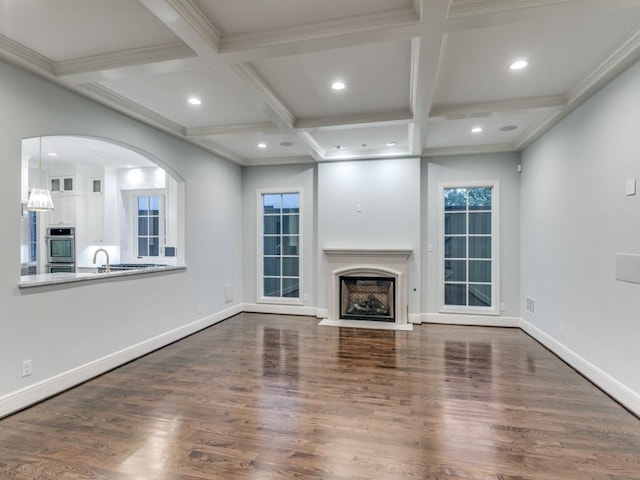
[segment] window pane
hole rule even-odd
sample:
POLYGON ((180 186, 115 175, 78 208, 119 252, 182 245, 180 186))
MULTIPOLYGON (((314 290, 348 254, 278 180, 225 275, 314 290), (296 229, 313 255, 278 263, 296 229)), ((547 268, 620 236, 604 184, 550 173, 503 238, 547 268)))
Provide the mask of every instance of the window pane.
POLYGON ((280 257, 264 257, 264 276, 280 276, 280 257))
POLYGON ((101 180, 99 179, 96 179, 92 180, 92 193, 101 193, 101 180))
POLYGON ((445 284, 445 305, 466 305, 466 285, 449 284, 445 284))
POLYGON ((149 198, 149 204, 150 208, 149 208, 151 216, 152 215, 159 215, 159 202, 160 197, 158 196, 152 196, 150 197, 149 198))
POLYGON ((492 203, 492 188, 488 187, 484 187, 482 188, 472 188, 468 189, 468 202, 470 210, 490 210, 492 203))
POLYGON ((467 280, 466 275, 466 260, 446 260, 445 263, 445 281, 457 281, 464 282, 467 280))
POLYGON ((280 297, 280 278, 264 278, 264 296, 269 297, 280 297))
POLYGON ((444 189, 445 210, 449 211, 452 210, 466 210, 466 189, 462 188, 462 189, 444 189))
POLYGON ((299 194, 282 194, 283 200, 283 213, 299 213, 299 194))
POLYGON ((138 215, 148 215, 149 213, 149 197, 143 196, 139 196, 138 199, 138 215))
POLYGON ((150 237, 149 240, 149 256, 159 256, 159 238, 157 237, 150 237))
POLYGON ((149 226, 149 234, 152 235, 158 236, 159 234, 159 217, 155 216, 156 217, 150 217, 149 220, 150 221, 149 226))
POLYGON ((299 234, 299 215, 286 215, 282 217, 283 225, 283 233, 288 234, 299 234))
POLYGON ((263 195, 263 205, 264 211, 263 209, 264 214, 280 214, 282 205, 282 197, 278 193, 274 195, 263 195))
POLYGON ((491 234, 491 212, 481 213, 474 213, 469 213, 469 234, 491 234))
POLYGON ((138 239, 138 255, 141 256, 148 256, 148 239, 143 237, 142 237, 138 239))
POLYGON ((138 220, 138 235, 141 236, 147 236, 148 234, 148 217, 139 217, 138 220))
POLYGON ((469 305, 474 306, 491 306, 491 285, 485 285, 469 284, 469 305))
POLYGON ((64 178, 63 182, 64 184, 64 190, 67 191, 72 191, 73 189, 73 179, 71 178, 64 178))
POLYGON ((299 297, 299 279, 295 278, 282 278, 282 297, 291 297, 295 298, 299 297))
POLYGON ((268 237, 264 236, 264 242, 263 249, 264 255, 280 255, 280 236, 268 237))
POLYGON ((469 237, 469 258, 491 258, 491 237, 469 237))
POLYGON ((299 257, 283 257, 283 276, 295 276, 295 277, 299 276, 299 257))
POLYGON ((264 234, 280 234, 280 222, 281 216, 264 216, 264 234))
POLYGON ((466 258, 466 237, 445 237, 445 258, 466 258))
POLYGON ((60 179, 58 178, 54 178, 52 179, 51 180, 51 190, 54 192, 60 192, 61 190, 60 183, 60 179))
POLYGON ((285 255, 298 255, 299 247, 298 249, 299 240, 299 236, 295 235, 295 236, 282 236, 283 244, 283 249, 282 253, 285 255))
POLYGON ((491 261, 475 260, 469 260, 469 282, 491 282, 491 261))
POLYGON ((466 223, 467 213, 445 213, 445 234, 466 234, 466 223))

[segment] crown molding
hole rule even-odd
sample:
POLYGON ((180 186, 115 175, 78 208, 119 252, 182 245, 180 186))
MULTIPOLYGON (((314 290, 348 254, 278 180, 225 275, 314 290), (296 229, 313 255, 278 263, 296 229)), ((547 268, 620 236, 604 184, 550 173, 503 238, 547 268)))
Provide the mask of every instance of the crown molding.
POLYGON ((251 88, 252 88, 286 125, 289 128, 293 128, 296 121, 295 117, 258 75, 247 63, 238 63, 229 67, 251 88))
POLYGON ((285 44, 314 40, 342 35, 356 34, 370 31, 417 25, 420 21, 420 17, 413 7, 367 15, 346 17, 341 19, 311 23, 289 27, 273 29, 255 33, 224 36, 220 47, 220 53, 229 53, 242 50, 269 47, 285 44))
POLYGON ((48 58, 4 35, 0 34, 0 54, 8 59, 12 61, 16 61, 21 65, 25 67, 52 75, 54 72, 54 62, 48 58))
POLYGON ((451 0, 447 18, 452 18, 485 14, 492 14, 515 9, 531 8, 540 7, 564 3, 568 3, 573 0, 451 0))
POLYGON ((452 120, 493 116, 544 110, 561 110, 567 106, 567 101, 565 96, 561 95, 536 97, 513 100, 482 103, 461 105, 448 105, 434 107, 430 113, 429 120, 452 120))
POLYGON ((555 112, 551 112, 547 118, 542 121, 534 123, 528 130, 524 132, 514 144, 514 148, 519 151, 523 150, 541 136, 548 131, 570 112, 572 110, 568 108, 563 110, 555 112))
POLYGON ((317 161, 323 160, 326 152, 309 132, 302 131, 298 132, 298 136, 305 145, 313 152, 312 154, 313 158, 317 161))
POLYGON ((204 139, 200 140, 191 138, 186 140, 189 142, 208 152, 213 154, 223 159, 242 166, 247 166, 247 159, 227 149, 208 139, 204 139))
POLYGON ((179 59, 195 57, 196 55, 194 51, 184 43, 180 42, 173 44, 142 48, 91 56, 68 60, 60 61, 54 63, 54 73, 59 77, 83 73, 117 68, 135 65, 164 62, 179 59))
POLYGON ((257 158, 251 158, 247 159, 245 166, 249 167, 264 166, 289 165, 316 164, 316 161, 310 156, 294 156, 290 157, 279 157, 257 158))
POLYGON ((511 144, 492 144, 488 145, 475 145, 465 146, 443 147, 439 147, 425 148, 422 153, 422 156, 427 157, 443 156, 464 155, 479 154, 494 153, 513 152, 517 149, 511 144))
POLYGON ((97 83, 90 83, 77 86, 80 91, 90 96, 99 102, 137 119, 179 136, 183 139, 187 130, 184 127, 160 115, 155 112, 132 101, 116 93, 97 83))
POLYGON ((635 62, 640 58, 640 29, 638 29, 621 45, 582 81, 568 93, 567 97, 571 106, 579 104, 602 87, 616 76, 635 62))
POLYGON ((166 0, 168 4, 189 26, 207 45, 217 53, 220 51, 222 36, 220 32, 209 20, 195 5, 191 0, 166 0))
POLYGON ((296 120, 295 129, 299 131, 308 131, 329 130, 351 128, 371 127, 394 124, 407 124, 414 120, 411 112, 407 110, 384 112, 378 112, 362 115, 354 115, 335 117, 323 117, 303 119, 296 120))
POLYGON ((189 137, 225 136, 241 134, 254 134, 275 133, 280 130, 271 122, 264 122, 262 123, 214 126, 196 127, 186 129, 186 136, 189 137))

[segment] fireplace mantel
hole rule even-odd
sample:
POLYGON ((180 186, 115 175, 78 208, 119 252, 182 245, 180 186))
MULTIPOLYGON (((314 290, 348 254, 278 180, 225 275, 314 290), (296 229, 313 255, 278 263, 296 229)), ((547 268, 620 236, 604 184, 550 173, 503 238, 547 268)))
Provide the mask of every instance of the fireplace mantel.
MULTIPOLYGON (((327 279, 329 302, 327 316, 328 320, 335 321, 339 319, 339 293, 340 277, 346 276, 385 277, 391 277, 395 279, 396 311, 395 325, 399 327, 408 326, 408 290, 409 258, 414 250, 407 248, 364 248, 342 247, 327 247, 322 249, 327 261, 327 279)), ((363 322, 367 321, 355 320, 354 322, 363 322)), ((366 322, 368 323, 382 323, 384 322, 366 322)))
POLYGON ((392 257, 403 257, 406 259, 410 256, 413 251, 412 249, 396 249, 380 248, 376 249, 370 248, 324 248, 323 251, 328 257, 360 256, 367 257, 383 256, 392 257))

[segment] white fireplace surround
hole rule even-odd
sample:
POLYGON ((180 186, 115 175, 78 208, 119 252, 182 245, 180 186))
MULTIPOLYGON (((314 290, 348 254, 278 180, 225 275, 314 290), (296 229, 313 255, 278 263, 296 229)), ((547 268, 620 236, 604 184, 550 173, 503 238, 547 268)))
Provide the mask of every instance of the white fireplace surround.
MULTIPOLYGON (((340 300, 339 295, 340 277, 371 277, 375 278, 390 277, 395 279, 395 324, 399 326, 408 324, 408 259, 412 252, 412 249, 366 249, 344 248, 324 248, 323 251, 327 259, 328 269, 328 298, 329 302, 328 319, 337 321, 340 317, 340 300)), ((353 322, 361 322, 359 319, 353 322)))

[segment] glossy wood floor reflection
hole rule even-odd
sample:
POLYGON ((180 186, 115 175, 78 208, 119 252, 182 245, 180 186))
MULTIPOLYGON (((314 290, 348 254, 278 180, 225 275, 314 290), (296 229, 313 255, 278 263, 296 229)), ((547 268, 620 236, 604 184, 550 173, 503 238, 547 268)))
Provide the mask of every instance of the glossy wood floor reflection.
POLYGON ((640 480, 640 422, 520 330, 512 329, 422 325, 409 332, 320 327, 312 318, 242 314, 22 412, 0 421, 0 479, 117 479, 121 480, 284 479, 491 479, 498 480, 567 479, 640 480))

